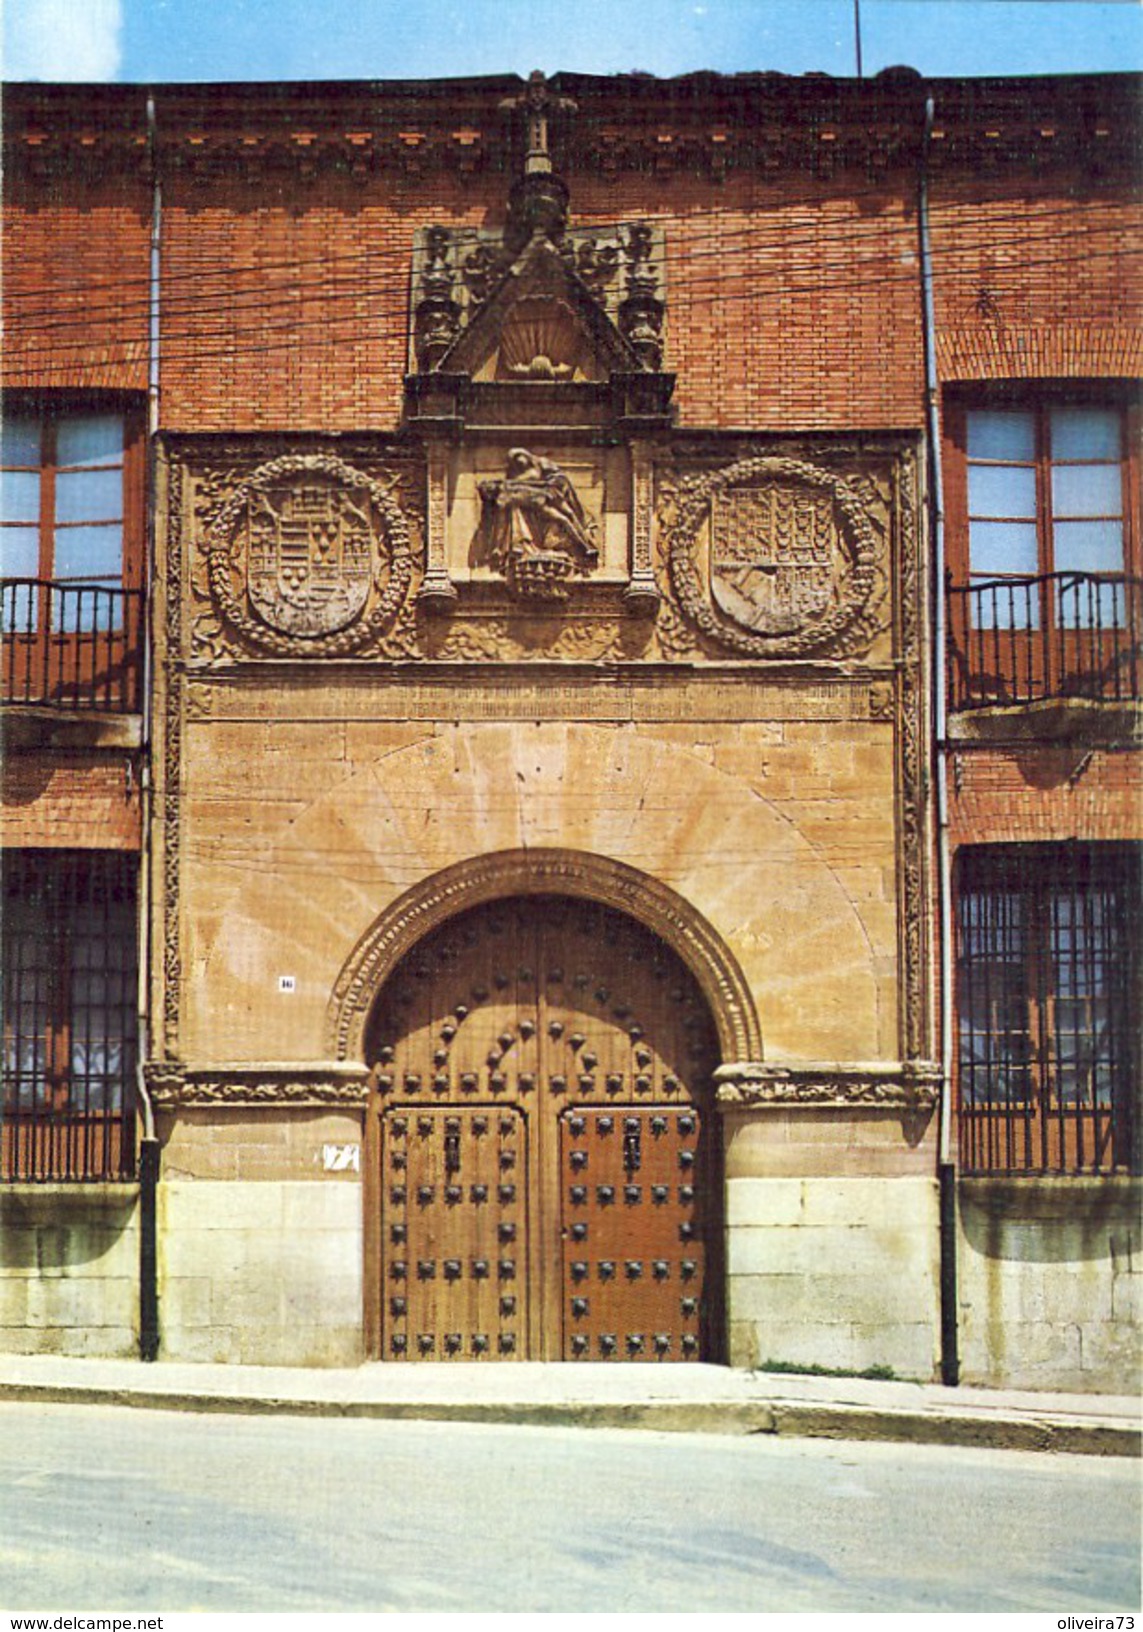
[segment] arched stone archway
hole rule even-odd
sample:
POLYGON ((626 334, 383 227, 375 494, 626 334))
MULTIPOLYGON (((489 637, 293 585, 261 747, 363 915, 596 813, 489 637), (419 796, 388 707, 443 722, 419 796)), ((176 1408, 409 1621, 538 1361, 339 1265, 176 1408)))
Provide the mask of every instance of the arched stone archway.
POLYGON ((574 869, 579 890, 568 889, 567 861, 549 863, 504 893, 519 858, 493 858, 500 866, 451 880, 403 915, 422 932, 396 952, 397 925, 380 922, 377 938, 358 960, 358 978, 379 971, 351 1033, 372 1073, 368 1119, 367 1329, 371 1350, 387 1360, 511 1359, 668 1361, 722 1358, 722 1143, 713 1105, 713 1077, 722 1049, 705 986, 675 948, 641 917, 587 893, 601 866, 574 869))
POLYGON ((762 1033, 750 989, 733 954, 707 921, 677 892, 634 868, 602 856, 566 849, 514 849, 472 858, 431 875, 401 895, 375 920, 342 966, 327 1012, 327 1050, 332 1059, 362 1060, 366 1020, 379 989, 403 956, 429 932, 462 910, 504 897, 559 894, 598 902, 625 912, 649 929, 677 954, 696 979, 711 1009, 723 1063, 762 1060, 762 1033))

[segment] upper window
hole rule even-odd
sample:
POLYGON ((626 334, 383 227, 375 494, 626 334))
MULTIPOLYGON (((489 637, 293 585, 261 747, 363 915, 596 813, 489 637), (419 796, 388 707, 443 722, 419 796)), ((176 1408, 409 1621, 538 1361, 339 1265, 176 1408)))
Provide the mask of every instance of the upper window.
POLYGON ((2 534, 3 576, 116 586, 123 582, 125 426, 123 414, 95 413, 55 417, 5 414, 2 424, 2 534))
POLYGON ((949 613, 954 703, 1025 701, 1070 692, 1099 698, 1138 695, 1139 585, 1136 566, 1138 509, 1127 412, 1114 402, 1041 402, 1033 403, 956 403, 949 409, 949 555, 952 583, 949 613))
POLYGON ((957 1071, 962 1166, 968 1171, 1100 1173, 1132 1166, 1134 1107, 1139 1065, 1135 1021, 1138 1010, 1138 938, 1143 915, 1138 847, 1109 845, 971 847, 959 853, 957 877, 957 1071))
POLYGON ((142 450, 137 415, 112 408, 34 412, 6 407, 0 426, 0 627, 6 636, 4 687, 5 700, 114 707, 135 706, 126 694, 134 683, 138 652, 143 515, 142 450))

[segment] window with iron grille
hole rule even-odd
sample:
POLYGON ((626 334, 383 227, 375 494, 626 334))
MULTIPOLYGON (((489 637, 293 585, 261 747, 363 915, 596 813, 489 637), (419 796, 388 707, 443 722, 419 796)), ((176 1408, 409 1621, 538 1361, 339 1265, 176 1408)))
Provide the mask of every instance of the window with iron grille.
POLYGON ((3 1107, 0 1125, 1 1176, 10 1180, 79 1180, 128 1178, 134 1175, 134 1148, 137 979, 136 896, 137 857, 129 853, 8 850, 0 856, 3 969, 3 1107))
POLYGON ((961 1165, 964 1172, 1106 1173, 1137 1168, 1136 1101, 1139 1090, 1139 936, 1143 913, 1140 846, 1067 844, 1052 846, 996 846, 963 848, 957 857, 957 1075, 961 1165))
POLYGON ((949 596, 950 675, 953 706, 1022 702, 1070 694, 1105 700, 1139 696, 1141 611, 1139 485, 1135 456, 1135 411, 1129 403, 1102 396, 1054 395, 1046 390, 1038 397, 997 394, 950 402, 946 409, 947 513, 950 575, 949 596))

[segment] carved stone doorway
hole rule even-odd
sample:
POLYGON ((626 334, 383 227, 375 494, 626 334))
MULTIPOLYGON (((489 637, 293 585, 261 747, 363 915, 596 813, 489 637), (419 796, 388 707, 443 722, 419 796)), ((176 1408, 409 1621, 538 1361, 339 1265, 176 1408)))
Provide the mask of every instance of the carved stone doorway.
POLYGON ((373 1083, 369 1117, 370 1175, 371 1347, 386 1360, 556 1359, 674 1361, 721 1359, 721 1168, 718 1129, 709 1100, 719 1055, 711 1013, 689 969, 652 932, 623 913, 589 900, 535 895, 492 902, 464 912, 434 930, 400 961, 377 1000, 365 1036, 373 1083))

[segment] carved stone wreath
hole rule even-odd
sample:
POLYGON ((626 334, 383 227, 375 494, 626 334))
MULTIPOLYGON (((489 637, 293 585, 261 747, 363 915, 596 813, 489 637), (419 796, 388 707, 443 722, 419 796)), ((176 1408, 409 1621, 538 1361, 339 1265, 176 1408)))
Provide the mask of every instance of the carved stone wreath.
POLYGON ((829 470, 787 457, 758 457, 743 460, 680 484, 677 514, 664 530, 671 581, 682 611, 710 638, 746 656, 802 657, 829 650, 837 652, 869 634, 863 616, 877 588, 879 573, 875 535, 854 486, 829 470), (703 528, 709 529, 711 559, 705 584, 700 564, 703 528), (729 559, 717 559, 720 546, 729 559))
POLYGON ((354 652, 383 633, 393 623, 407 597, 413 575, 407 523, 398 505, 378 481, 329 454, 285 455, 258 467, 229 495, 213 519, 205 540, 210 588, 221 614, 249 643, 273 655, 337 657, 354 652))

